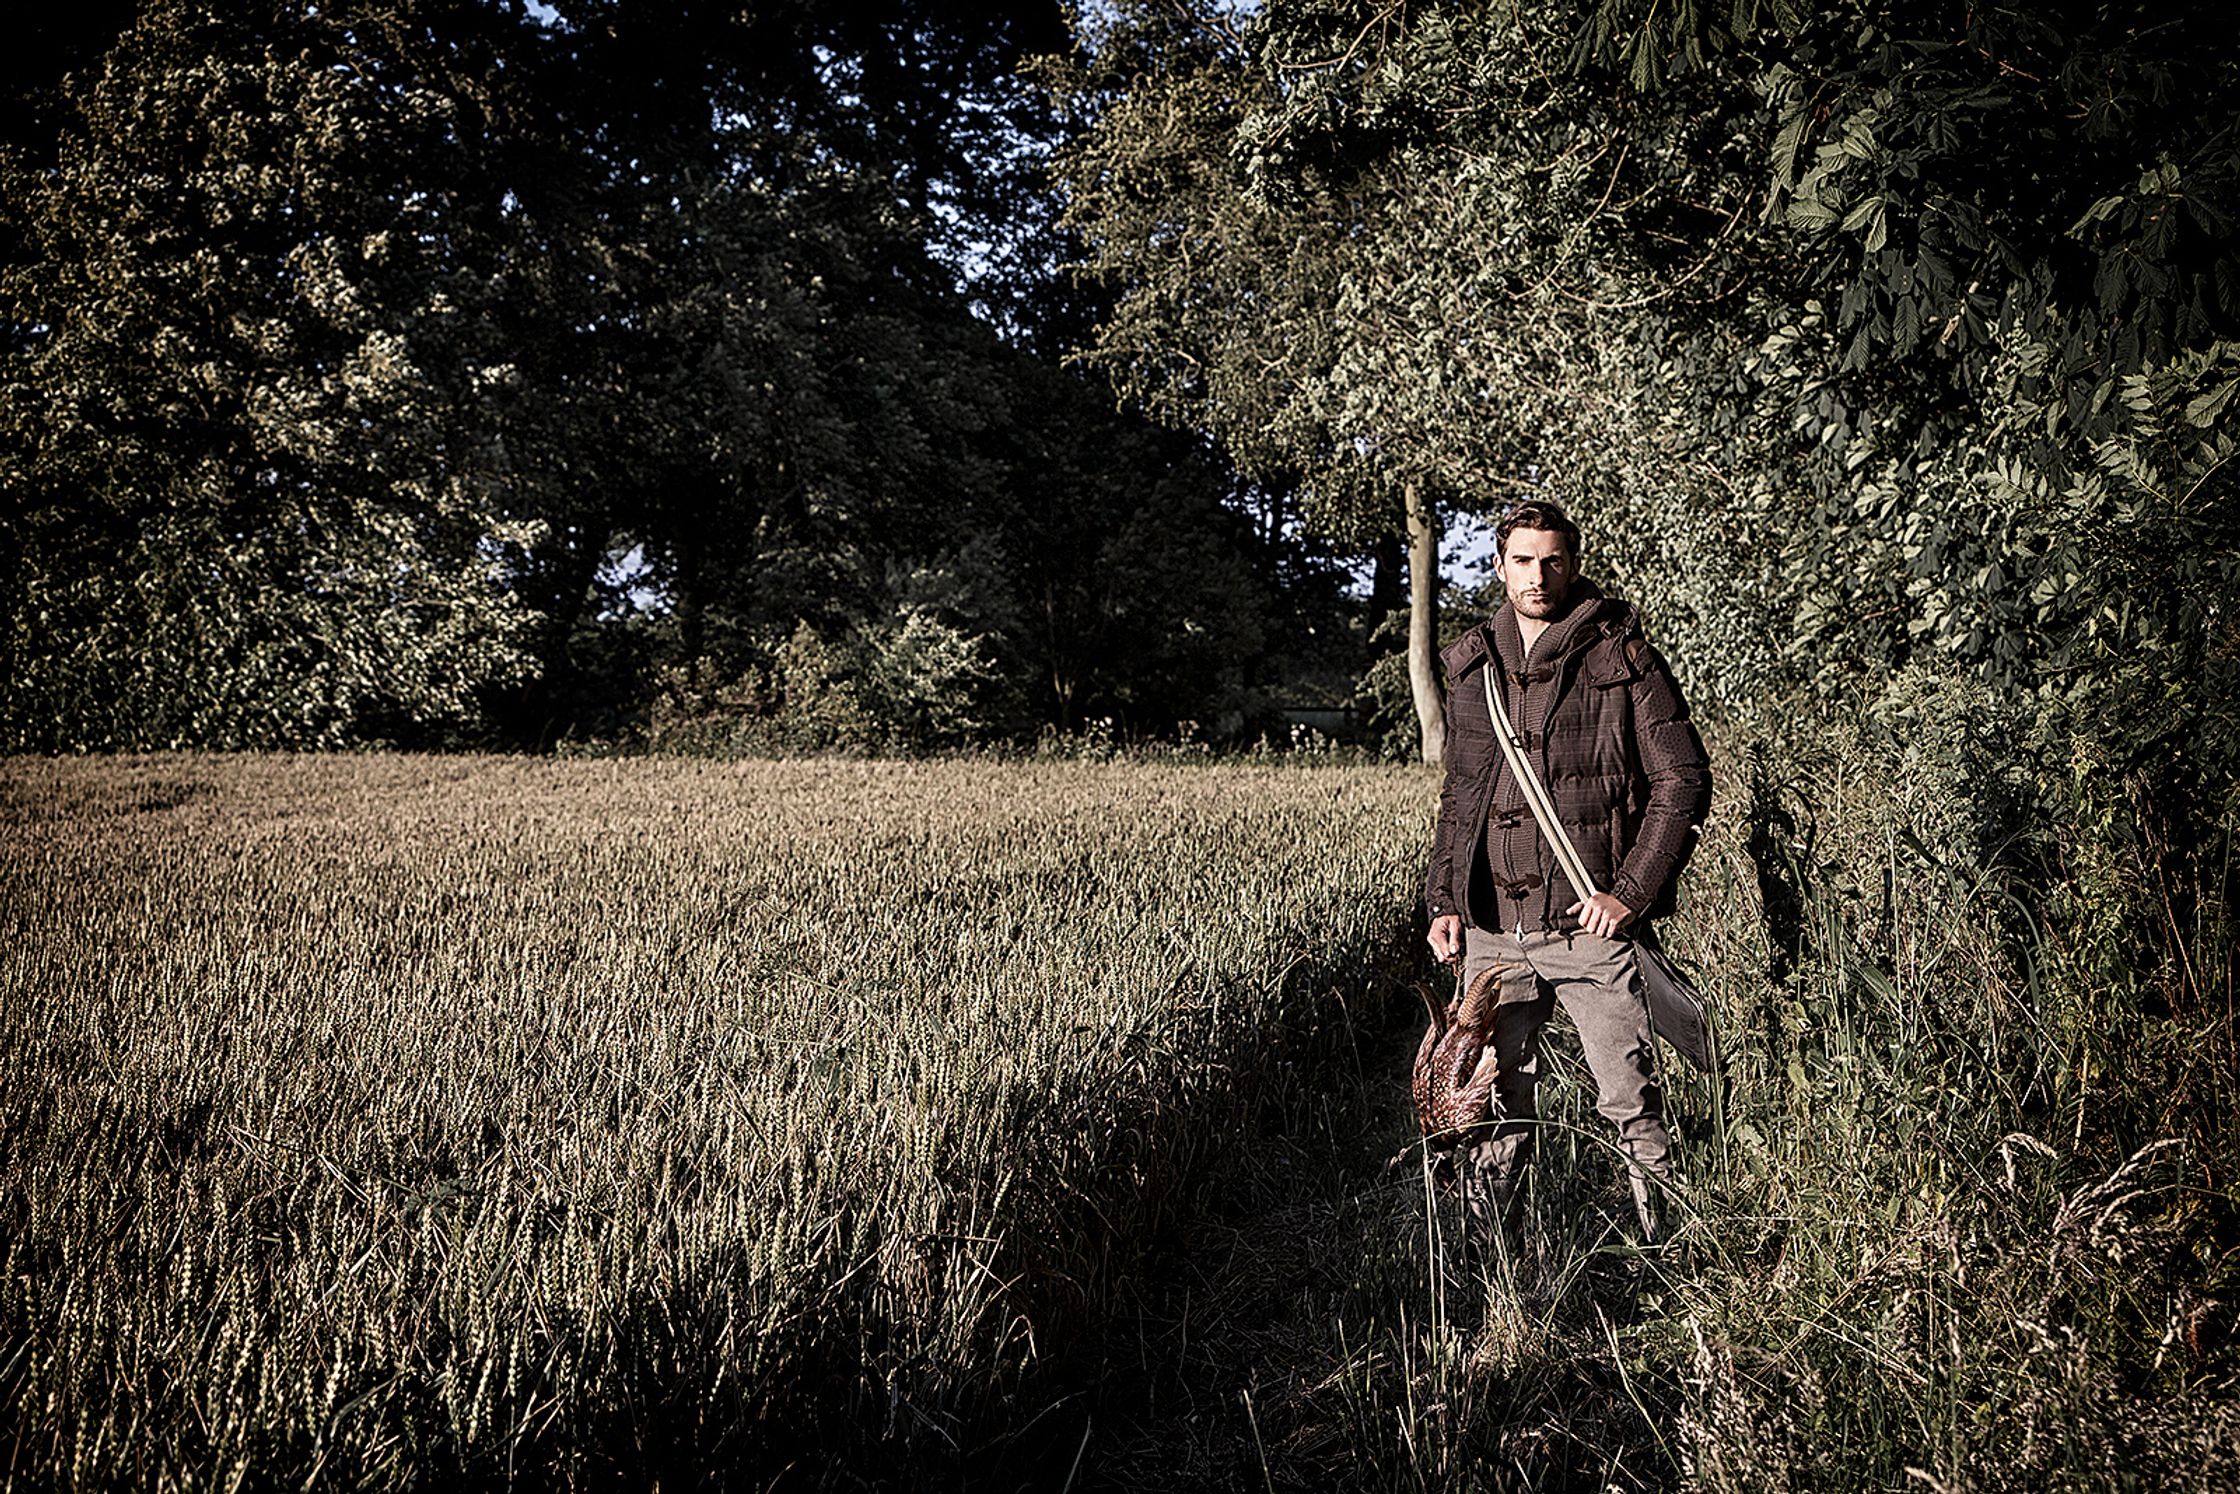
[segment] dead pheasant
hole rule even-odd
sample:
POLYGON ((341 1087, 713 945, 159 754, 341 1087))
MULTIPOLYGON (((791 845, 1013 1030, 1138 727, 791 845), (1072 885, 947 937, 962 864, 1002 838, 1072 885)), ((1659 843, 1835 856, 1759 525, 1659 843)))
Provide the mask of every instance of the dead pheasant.
POLYGON ((1464 992, 1457 976, 1458 996, 1442 1009, 1427 984, 1415 982, 1431 1019, 1419 1049, 1413 1070, 1413 1096, 1421 1134, 1433 1149, 1449 1149, 1463 1139, 1466 1130, 1488 1119, 1499 1070, 1492 1038, 1502 967, 1484 969, 1464 992))

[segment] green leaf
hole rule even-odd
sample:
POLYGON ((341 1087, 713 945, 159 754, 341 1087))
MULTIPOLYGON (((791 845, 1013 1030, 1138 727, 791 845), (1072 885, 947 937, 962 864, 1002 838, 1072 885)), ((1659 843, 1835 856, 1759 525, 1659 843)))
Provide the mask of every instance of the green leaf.
POLYGON ((2184 414, 2188 422, 2198 427, 2211 426, 2231 403, 2236 392, 2240 392, 2240 378, 2228 380, 2219 387, 2196 397, 2187 404, 2184 414))
POLYGON ((1800 103, 1784 120, 1776 136, 1772 150, 1774 180, 1777 188, 1792 188, 1797 180, 1797 157, 1811 120, 1809 112, 1800 103))
POLYGON ((1823 229, 1838 222, 1837 215, 1814 199, 1800 197, 1790 200, 1785 211, 1785 218, 1789 225, 1809 231, 1823 229))
POLYGON ((2085 228, 2108 217, 2123 206, 2127 200, 2123 195, 2098 198, 2067 231, 2067 235, 2073 237, 2080 236, 2085 228))

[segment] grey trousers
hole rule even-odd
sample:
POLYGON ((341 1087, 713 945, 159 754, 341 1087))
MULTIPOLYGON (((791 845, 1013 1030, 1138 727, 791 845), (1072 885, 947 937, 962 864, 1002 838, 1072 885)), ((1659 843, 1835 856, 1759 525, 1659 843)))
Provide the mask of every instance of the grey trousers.
POLYGON ((1465 1195, 1475 1228, 1490 1234, 1512 1211, 1521 1169, 1529 1159, 1535 1127, 1540 1034, 1559 1001, 1580 1033, 1583 1055, 1597 1086, 1597 1111, 1616 1128, 1645 1239, 1658 1235, 1656 1195, 1671 1166, 1655 1046, 1631 943, 1586 933, 1500 932, 1465 926, 1465 980, 1491 966, 1504 966, 1493 1037, 1501 1072, 1496 1089, 1500 1122, 1469 1149, 1463 1170, 1465 1195))

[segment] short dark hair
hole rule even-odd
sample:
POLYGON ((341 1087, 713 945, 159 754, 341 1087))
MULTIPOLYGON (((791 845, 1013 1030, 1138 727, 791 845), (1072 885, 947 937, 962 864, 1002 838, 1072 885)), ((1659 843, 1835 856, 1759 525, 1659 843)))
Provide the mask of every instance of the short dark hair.
POLYGON ((1562 537, 1573 561, 1579 557, 1581 540, 1580 529, 1556 503, 1544 500, 1531 500, 1514 505, 1503 514, 1497 525, 1497 558, 1505 556, 1508 539, 1515 530, 1523 528, 1557 533, 1562 537))

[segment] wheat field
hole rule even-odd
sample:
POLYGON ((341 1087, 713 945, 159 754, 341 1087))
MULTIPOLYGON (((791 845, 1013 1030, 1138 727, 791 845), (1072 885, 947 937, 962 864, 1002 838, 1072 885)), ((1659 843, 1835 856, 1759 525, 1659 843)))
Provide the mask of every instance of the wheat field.
POLYGON ((1424 771, 1298 760, 767 762, 363 756, 9 760, 0 775, 0 1489, 610 1488, 1389 1489, 2219 1488, 2240 1460, 2240 1207, 2225 1159, 2237 1099, 2224 906, 2202 903, 2167 980, 2127 977, 2152 885, 2114 841, 2086 836, 2043 910, 2023 905, 2006 873, 1960 862, 1969 798, 1956 768, 1722 746, 1720 795, 1669 937, 1716 1004, 1724 1073, 1668 1072, 1683 1162, 1669 1246, 1643 1253, 1575 1048, 1556 1024, 1526 1215, 1495 1258, 1466 1258, 1405 1111, 1422 954, 1416 893, 1436 784, 1424 771))
POLYGON ((18 761, 0 768, 0 996, 6 1335, 16 1477, 43 1467, 69 1486, 396 1483, 445 1472, 572 1482, 611 1467, 783 1468, 807 1447, 936 1443, 1105 1304, 1112 1282, 1251 1115, 1263 1070, 1286 1063, 1391 948, 1410 911, 1432 785, 1421 773, 1078 764, 577 762, 376 757, 18 761))

